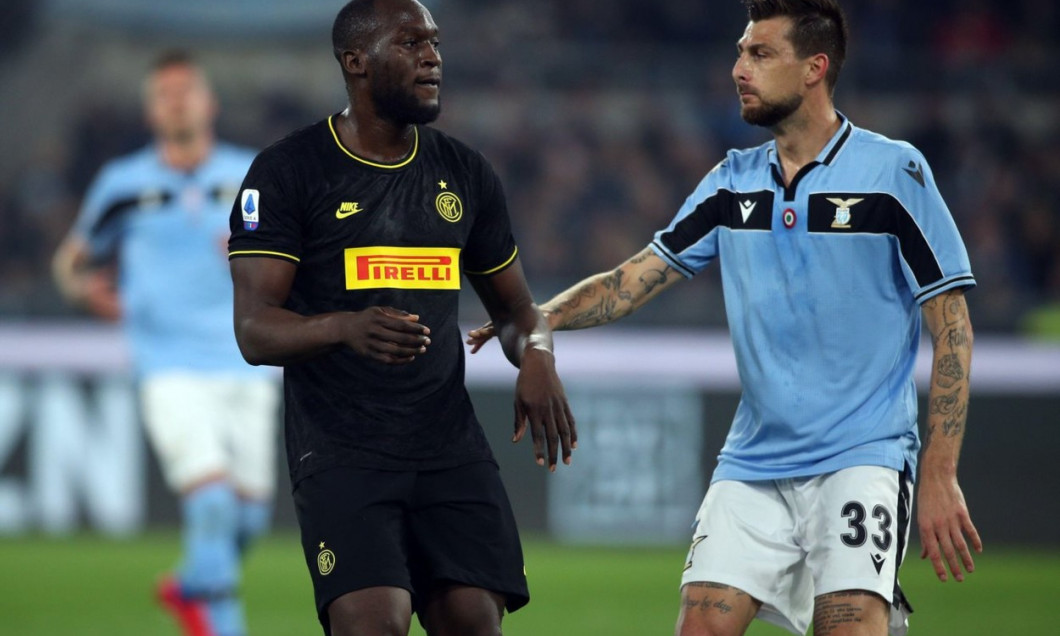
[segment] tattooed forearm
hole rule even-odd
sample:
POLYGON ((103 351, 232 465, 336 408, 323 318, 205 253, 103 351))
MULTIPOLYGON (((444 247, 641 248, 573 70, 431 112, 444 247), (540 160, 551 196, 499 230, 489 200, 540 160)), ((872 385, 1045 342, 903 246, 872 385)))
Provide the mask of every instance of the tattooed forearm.
POLYGON ((622 287, 625 274, 620 268, 610 273, 591 278, 572 290, 571 294, 564 294, 554 308, 548 309, 553 316, 554 328, 558 330, 586 328, 608 323, 630 312, 624 308, 630 305, 628 292, 624 292, 622 287))
POLYGON ((965 374, 964 370, 959 358, 956 354, 951 353, 943 355, 939 360, 937 384, 943 388, 951 388, 957 382, 963 379, 965 374))
POLYGON ((633 312, 655 295, 678 280, 681 275, 664 263, 649 250, 645 250, 614 270, 596 275, 585 280, 559 295, 544 305, 542 309, 548 312, 550 324, 554 330, 566 330, 592 327, 613 322, 633 312), (652 267, 657 261, 662 267, 652 267))
POLYGON ((645 294, 649 294, 658 286, 667 283, 671 275, 677 275, 673 269, 668 267, 662 270, 650 270, 641 276, 640 281, 644 285, 645 294))
POLYGON ((960 409, 959 402, 961 395, 960 387, 958 389, 950 393, 932 397, 930 406, 929 415, 939 414, 946 415, 952 414, 956 410, 960 409))
POLYGON ((959 435, 963 432, 964 423, 967 410, 967 406, 965 405, 958 409, 942 423, 942 433, 944 437, 953 437, 959 435))
POLYGON ((968 332, 966 328, 962 327, 955 329, 949 329, 946 334, 947 344, 951 350, 969 345, 968 332))
POLYGON ((973 337, 965 299, 960 291, 949 291, 927 301, 923 304, 925 323, 930 331, 934 348, 934 356, 928 399, 928 409, 924 440, 924 458, 937 466, 944 466, 946 470, 955 469, 961 443, 966 426, 970 386, 970 373, 973 337))

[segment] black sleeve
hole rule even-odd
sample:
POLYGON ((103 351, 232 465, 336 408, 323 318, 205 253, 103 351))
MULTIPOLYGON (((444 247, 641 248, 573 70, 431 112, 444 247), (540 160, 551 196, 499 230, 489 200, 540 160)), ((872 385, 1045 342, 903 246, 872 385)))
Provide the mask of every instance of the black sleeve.
POLYGON ((293 165, 280 151, 266 150, 256 157, 244 179, 239 195, 235 200, 230 218, 229 258, 248 256, 261 256, 285 259, 297 263, 301 260, 303 245, 303 233, 302 206, 293 165))
POLYGON ((464 273, 470 275, 489 275, 501 271, 514 262, 517 250, 511 227, 504 191, 500 180, 488 162, 479 155, 480 175, 480 187, 474 224, 464 254, 464 273))

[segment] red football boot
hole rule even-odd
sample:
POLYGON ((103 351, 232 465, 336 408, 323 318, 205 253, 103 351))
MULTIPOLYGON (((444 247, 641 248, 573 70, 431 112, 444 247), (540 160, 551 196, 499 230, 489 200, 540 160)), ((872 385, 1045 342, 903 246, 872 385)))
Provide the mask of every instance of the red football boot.
POLYGON ((167 576, 160 581, 157 587, 157 596, 159 601, 169 612, 179 624, 184 636, 215 636, 208 619, 206 607, 204 603, 185 597, 182 593, 179 583, 171 576, 167 576))

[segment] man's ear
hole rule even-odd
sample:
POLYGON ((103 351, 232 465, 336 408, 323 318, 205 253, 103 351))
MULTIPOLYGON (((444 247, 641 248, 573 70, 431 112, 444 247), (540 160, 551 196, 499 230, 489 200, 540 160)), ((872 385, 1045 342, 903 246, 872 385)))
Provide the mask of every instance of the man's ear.
POLYGON ((826 54, 820 53, 810 57, 808 61, 808 67, 805 79, 807 85, 812 86, 824 81, 830 64, 830 60, 826 54))
POLYGON ((340 60, 343 71, 348 75, 357 76, 363 76, 367 71, 367 62, 365 52, 358 49, 352 50, 345 50, 340 53, 340 60))

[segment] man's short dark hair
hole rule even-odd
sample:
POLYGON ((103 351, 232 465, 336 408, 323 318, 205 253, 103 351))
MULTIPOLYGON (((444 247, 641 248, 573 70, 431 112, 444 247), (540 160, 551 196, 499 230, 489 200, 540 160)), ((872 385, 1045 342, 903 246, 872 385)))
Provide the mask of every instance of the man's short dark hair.
POLYGON ((155 57, 150 67, 152 73, 175 66, 179 66, 198 67, 199 65, 196 59, 189 51, 182 49, 171 49, 162 52, 155 57))
POLYGON ((333 52, 336 58, 341 61, 341 52, 356 48, 363 48, 368 45, 370 36, 378 24, 376 13, 375 0, 352 0, 340 9, 333 24, 332 33, 333 52))
POLYGON ((790 17, 793 23, 789 36, 796 54, 802 59, 822 52, 829 58, 829 66, 825 79, 829 89, 834 89, 846 56, 848 28, 844 13, 836 0, 743 0, 747 9, 749 21, 755 22, 776 17, 790 17))

